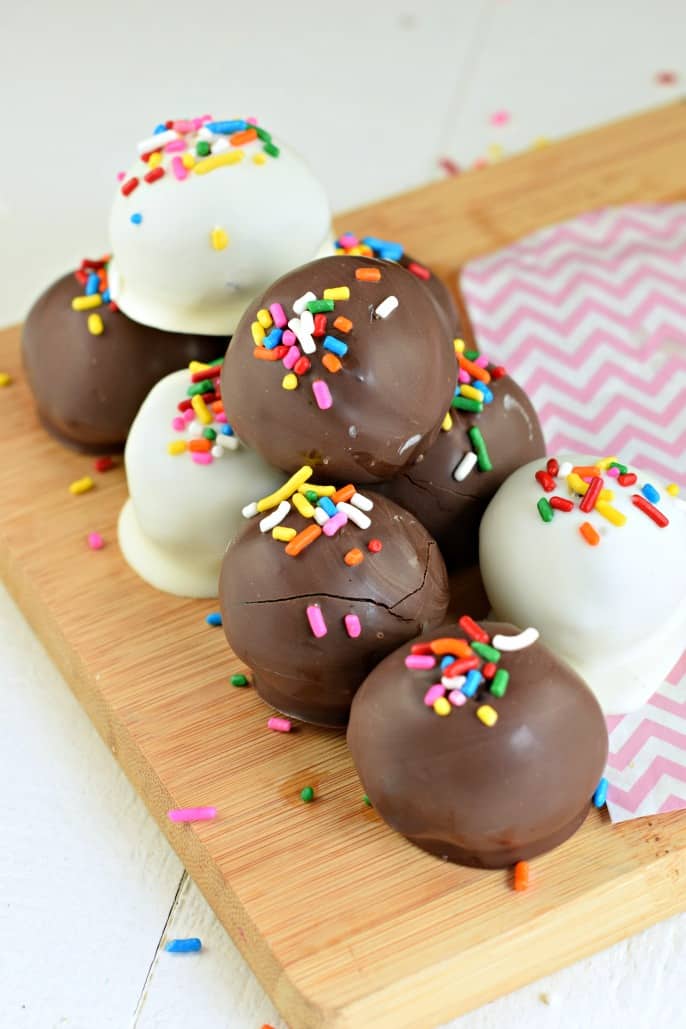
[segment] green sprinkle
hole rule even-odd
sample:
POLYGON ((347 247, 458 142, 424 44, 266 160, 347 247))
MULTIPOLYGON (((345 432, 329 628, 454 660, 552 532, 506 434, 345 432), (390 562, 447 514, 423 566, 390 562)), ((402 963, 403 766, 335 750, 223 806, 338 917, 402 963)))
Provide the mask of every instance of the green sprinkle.
POLYGON ((479 413, 483 411, 483 402, 477 401, 466 397, 458 396, 453 398, 451 404, 452 408, 475 413, 479 413))
POLYGON ((280 155, 280 148, 270 141, 264 142, 263 151, 272 157, 276 158, 280 155))
POLYGON ((200 382, 194 383, 189 386, 187 390, 187 395, 190 397, 201 394, 210 392, 214 392, 215 386, 212 380, 207 379, 200 382))
POLYGON ((325 300, 321 299, 308 302, 307 307, 312 314, 330 312, 334 310, 335 302, 332 300, 325 300))
POLYGON ((197 142, 196 147, 196 154, 199 156, 204 157, 210 154, 210 144, 206 141, 202 140, 197 142))
POLYGON ((491 471, 493 467, 483 435, 478 427, 474 426, 468 430, 473 449, 477 456, 479 470, 486 472, 491 471))
POLYGON ((307 490, 304 495, 308 501, 312 504, 316 505, 319 499, 318 495, 315 491, 311 490, 307 490))
POLYGON ((230 682, 232 686, 237 687, 246 687, 250 685, 248 678, 243 674, 235 674, 230 677, 230 682))
POLYGON ((216 435, 217 437, 216 431, 209 427, 205 427, 202 432, 202 436, 206 439, 212 441, 216 440, 216 435))
POLYGON ((554 516, 554 512, 546 498, 542 498, 537 502, 537 507, 541 518, 544 522, 548 523, 552 521, 554 516))
POLYGON ((490 689, 491 694, 501 699, 505 694, 507 690, 509 679, 509 672, 503 668, 499 668, 496 672, 491 684, 490 689))
POLYGON ((255 126, 258 138, 264 142, 269 143, 272 141, 272 137, 270 133, 266 130, 258 126, 255 126))
POLYGON ((367 806, 372 807, 372 805, 370 799, 367 794, 364 794, 362 800, 363 798, 363 803, 367 806))
POLYGON ((495 663, 499 661, 502 653, 490 645, 478 642, 471 642, 470 645, 472 650, 486 661, 495 663))
POLYGON ((464 350, 464 356, 467 360, 474 361, 479 357, 479 350, 464 350))
POLYGON ((300 796, 303 802, 308 803, 313 802, 315 795, 314 789, 308 785, 307 787, 303 788, 300 794, 300 796))
POLYGON ((629 470, 627 466, 619 462, 614 461, 610 463, 609 468, 614 468, 618 469, 620 474, 624 475, 628 473, 629 470))

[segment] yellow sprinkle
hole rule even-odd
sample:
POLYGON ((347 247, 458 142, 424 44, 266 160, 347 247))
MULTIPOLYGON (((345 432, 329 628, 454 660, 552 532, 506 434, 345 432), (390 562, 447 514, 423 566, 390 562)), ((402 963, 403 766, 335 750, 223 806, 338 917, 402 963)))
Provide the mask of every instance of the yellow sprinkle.
MULTIPOLYGON (((677 497, 680 493, 680 488, 676 483, 672 483, 666 486, 666 492, 672 496, 677 497)), ((0 385, 2 384, 0 381, 0 385)))
POLYGON ((318 497, 325 496, 332 496, 336 491, 336 487, 332 485, 321 486, 305 482, 298 487, 298 492, 302 493, 311 492, 316 493, 318 497))
POLYGON ((196 162, 195 157, 192 153, 188 152, 183 154, 181 158, 183 166, 188 170, 192 169, 196 162))
POLYGON ((442 431, 450 431, 453 425, 453 421, 450 412, 447 412, 443 420, 441 427, 442 431))
POLYGON ((584 496, 588 489, 588 484, 576 473, 571 473, 567 477, 567 482, 569 489, 573 492, 584 496))
POLYGON ((94 294, 89 296, 78 296, 72 299, 71 305, 73 310, 79 311, 90 310, 98 307, 102 305, 102 297, 98 294, 94 294))
POLYGON ((368 245, 364 244, 360 244, 358 249, 361 256, 369 256, 371 257, 374 256, 372 248, 368 245))
POLYGON ((466 345, 464 340, 460 338, 455 338, 453 342, 454 349, 456 354, 460 354, 464 352, 466 345))
POLYGON ((282 388, 289 391, 295 390, 298 386, 298 377, 294 373, 288 372, 284 377, 282 381, 282 388))
POLYGON ((217 154, 213 154, 203 159, 196 164, 193 169, 196 174, 206 174, 217 168, 238 163, 244 158, 244 152, 239 149, 235 149, 217 154))
POLYGON ((148 160, 148 167, 152 169, 158 167, 162 162, 162 154, 159 152, 153 152, 150 156, 148 160))
POLYGON ((504 151, 504 149, 502 145, 498 143, 490 143, 487 148, 487 152, 490 159, 495 162, 502 158, 504 151))
POLYGON ((476 715, 485 726, 490 727, 495 725, 498 719, 498 713, 491 705, 485 704, 476 709, 476 715))
POLYGON ((615 526, 622 526, 626 523, 627 519, 625 515, 610 504, 604 501, 598 500, 595 508, 599 514, 615 526))
POLYGON ((251 325, 252 336, 254 343, 258 346, 262 345, 265 335, 264 329, 258 321, 254 321, 251 325))
POLYGON ((0 388, 6 387, 6 386, 10 385, 12 381, 11 377, 8 373, 4 372, 0 372, 0 388))
POLYGON ((348 300, 350 297, 350 289, 346 286, 341 286, 339 287, 333 287, 325 289, 323 293, 323 299, 336 301, 341 300, 348 300))
POLYGON ((215 227, 210 234, 212 246, 215 250, 219 251, 225 249, 229 243, 229 239, 227 231, 220 227, 215 227))
POLYGON ((93 312, 88 316, 87 323, 89 332, 94 335, 101 335, 104 331, 104 323, 99 313, 93 312))
POLYGON ((189 369, 191 373, 209 370, 212 366, 209 364, 202 362, 193 360, 189 362, 189 369))
POLYGON ((303 493, 295 492, 292 497, 293 504, 297 511, 305 518, 312 518, 315 512, 315 508, 310 503, 303 493))
POLYGON ((621 463, 617 457, 613 456, 609 456, 602 459, 595 462, 595 463, 600 470, 607 470, 612 462, 616 462, 617 463, 621 463))
POLYGON ((263 308, 263 309, 258 310, 256 317, 260 325, 265 329, 267 329, 271 327, 273 323, 272 317, 268 309, 263 308))
POLYGON ((256 153, 258 154, 254 154, 252 160, 257 165, 264 165, 267 160, 265 155, 261 153, 256 153))
POLYGON ((276 526, 272 531, 272 536, 275 540, 287 543, 296 536, 297 532, 296 528, 292 528, 281 526, 276 526))
POLYGON ((614 500, 614 491, 611 489, 602 489, 599 494, 599 501, 609 502, 614 500))
POLYGON ((186 451, 187 445, 184 440, 176 440, 168 444, 167 450, 170 455, 178 455, 183 453, 186 451))
POLYGON ((213 415, 207 407, 204 400, 200 394, 196 394, 191 399, 191 404, 198 420, 202 425, 208 425, 212 423, 213 419, 213 415))
POLYGON ((549 138, 544 136, 540 136, 535 138, 531 144, 531 148, 535 150, 540 149, 547 147, 550 143, 549 138))
POLYGON ((359 246, 352 247, 345 252, 350 256, 358 256, 362 255, 363 251, 362 252, 362 247, 358 245, 359 246))
POLYGON ((460 391, 461 395, 467 398, 482 402, 483 400, 483 393, 475 388, 466 384, 461 386, 460 391))
POLYGON ((270 495, 264 497, 257 501, 257 511, 261 512, 277 506, 284 500, 289 499, 299 486, 306 482, 312 474, 313 469, 309 466, 303 466, 295 473, 294 473, 284 485, 270 495))
POLYGON ((93 480, 90 476, 86 476, 71 483, 69 487, 69 492, 74 495, 78 495, 87 492, 93 488, 95 484, 93 480))
POLYGON ((452 706, 448 700, 444 697, 438 697, 433 704, 433 709, 435 713, 443 717, 451 714, 452 706))

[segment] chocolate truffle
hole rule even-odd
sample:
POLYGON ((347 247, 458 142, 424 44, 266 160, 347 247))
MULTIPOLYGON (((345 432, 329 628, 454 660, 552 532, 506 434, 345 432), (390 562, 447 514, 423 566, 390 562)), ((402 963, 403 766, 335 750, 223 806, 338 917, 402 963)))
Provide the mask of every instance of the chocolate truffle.
POLYGON ((237 434, 272 464, 290 473, 305 463, 314 467, 316 477, 324 481, 368 483, 392 477, 417 460, 434 441, 455 388, 456 372, 453 344, 446 335, 437 311, 421 281, 398 265, 369 258, 342 255, 320 259, 288 273, 252 303, 241 320, 225 362, 222 380, 224 398, 237 434))
POLYGON ((64 275, 45 291, 34 304, 25 323, 22 336, 23 362, 41 421, 50 434, 63 443, 87 453, 101 453, 121 450, 136 413, 149 391, 161 378, 194 360, 209 361, 223 356, 227 337, 197 336, 161 331, 140 325, 110 306, 107 282, 107 270, 104 260, 86 261, 77 272, 64 275))
POLYGON ((448 416, 436 441, 421 459, 393 480, 378 487, 382 492, 416 515, 438 542, 448 569, 460 568, 477 561, 479 523, 489 502, 505 479, 520 466, 545 454, 545 443, 537 415, 525 392, 501 368, 475 363, 459 353, 461 379, 448 416), (481 392, 482 400, 473 399, 481 392))
POLYGON ((252 669, 254 685, 263 699, 283 713, 323 726, 342 727, 347 723, 352 696, 369 671, 385 655, 426 628, 439 624, 445 616, 448 600, 447 575, 438 548, 419 521, 386 499, 368 492, 360 495, 351 484, 338 490, 327 486, 313 490, 305 483, 312 469, 306 468, 255 512, 254 504, 243 513, 254 516, 227 549, 221 571, 219 595, 225 633, 235 653, 252 669))
POLYGON ((534 629, 520 630, 508 623, 476 623, 462 617, 393 652, 364 681, 353 702, 347 740, 366 793, 382 819, 412 842, 431 853, 461 864, 487 868, 502 867, 531 858, 564 842, 582 823, 604 770, 608 745, 605 721, 596 699, 576 673, 539 642, 534 629))

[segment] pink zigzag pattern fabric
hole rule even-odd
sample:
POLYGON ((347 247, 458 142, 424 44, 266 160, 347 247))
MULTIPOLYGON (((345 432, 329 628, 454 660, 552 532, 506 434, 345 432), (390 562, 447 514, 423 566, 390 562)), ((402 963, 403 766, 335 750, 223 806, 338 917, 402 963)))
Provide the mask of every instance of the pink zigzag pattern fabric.
MULTIPOLYGON (((539 412, 550 452, 570 450, 619 454, 663 479, 686 485, 686 205, 637 205, 596 211, 538 232, 501 251, 470 263, 462 272, 461 287, 481 349, 493 360, 503 364, 527 390, 539 412)), ((613 822, 686 808, 686 651, 668 679, 643 709, 632 714, 607 718, 610 741, 608 805, 613 822)))

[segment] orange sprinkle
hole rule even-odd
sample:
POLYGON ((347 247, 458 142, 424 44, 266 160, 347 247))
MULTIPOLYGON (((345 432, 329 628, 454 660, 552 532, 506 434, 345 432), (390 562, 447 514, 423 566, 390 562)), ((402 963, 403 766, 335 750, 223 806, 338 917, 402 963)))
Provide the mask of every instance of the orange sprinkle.
POLYGON ((459 366, 467 372, 473 377, 487 384, 491 382, 491 376, 488 371, 466 358, 461 353, 456 355, 458 359, 459 366))
POLYGON ((234 133, 230 137, 231 146, 240 146, 249 143, 257 138, 257 134, 256 129, 252 128, 234 133))
POLYGON ((331 501, 335 504, 341 502, 348 502, 356 492, 356 487, 352 484, 348 484, 338 489, 331 495, 331 501))
POLYGON ((529 885, 529 863, 526 861, 520 861, 515 864, 514 871, 514 889, 518 891, 523 891, 527 889, 529 885))
POLYGON ((224 413, 223 400, 216 400, 211 403, 211 409, 216 413, 224 413))
POLYGON ((358 248, 360 255, 372 257, 374 256, 373 250, 369 245, 365 244, 360 244, 358 248))
POLYGON ((262 347, 255 347, 253 351, 253 356, 259 360, 276 361, 280 359, 276 352, 276 348, 272 350, 262 347))
POLYGON ((353 548, 344 555, 344 562, 349 566, 356 566, 363 562, 364 556, 361 550, 357 548, 353 548))
POLYGON ((333 327, 344 333, 348 333, 353 327, 353 322, 345 316, 340 315, 333 321, 333 327))
POLYGON ((342 368, 342 364, 339 358, 334 353, 326 353, 322 358, 322 364, 328 371, 334 374, 339 372, 342 368))
POLYGON ((316 524, 311 524, 299 533, 286 545, 285 550, 286 554, 290 556, 297 556, 312 543, 322 534, 322 530, 320 526, 316 524))
POLYGON ((586 520, 580 527, 579 531, 589 545, 596 546, 600 543, 600 536, 596 529, 588 522, 586 520))
POLYGON ((585 476, 596 477, 600 475, 600 469, 596 466, 575 466, 572 471, 580 476, 585 476))
POLYGON ((364 267, 356 269, 355 276, 358 281, 371 282, 377 282, 381 280, 381 273, 380 269, 372 267, 364 267))
POLYGON ((190 440, 188 447, 191 452, 208 452, 211 448, 211 443, 208 439, 202 438, 190 440))
POLYGON ((445 637, 434 640, 430 643, 430 647, 433 654, 442 656, 450 654, 462 658, 471 656, 473 652, 470 646, 465 640, 456 638, 445 637))

